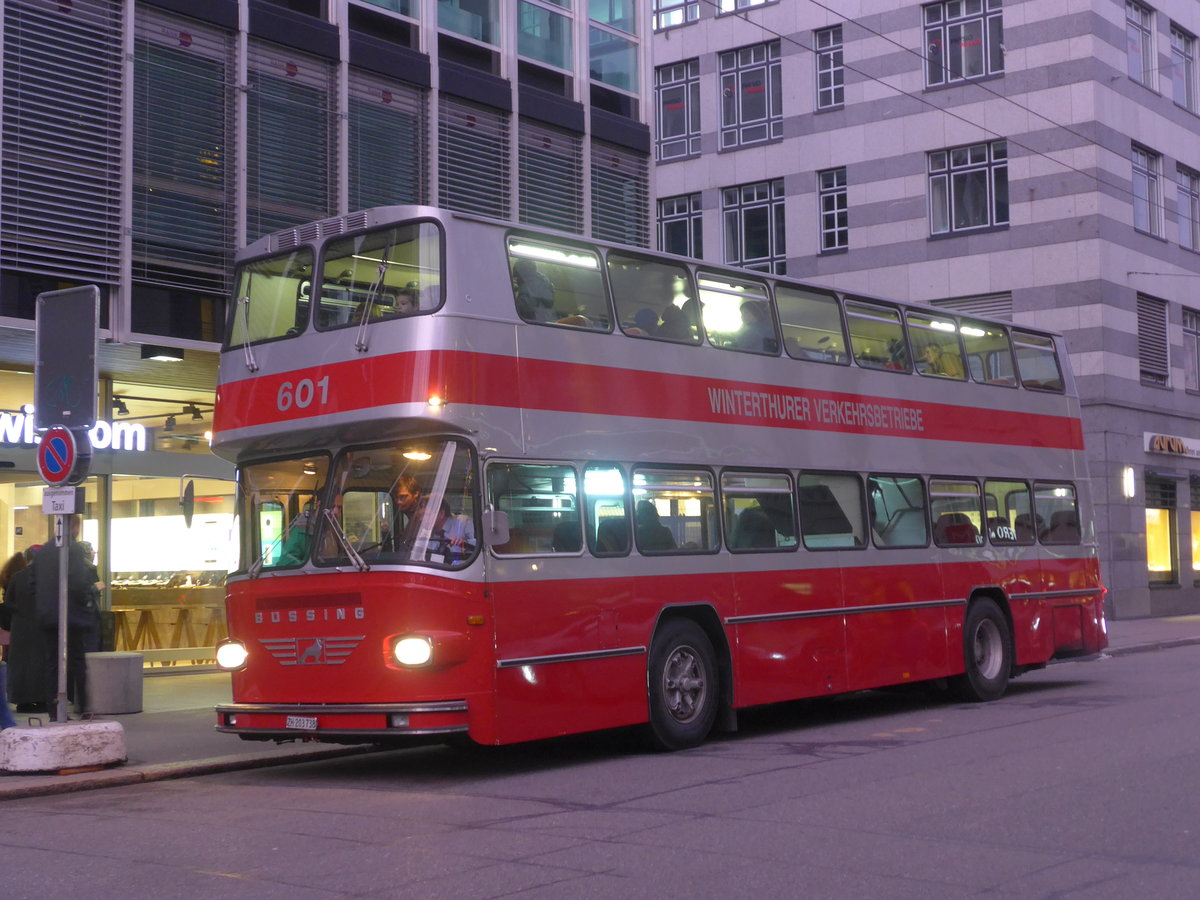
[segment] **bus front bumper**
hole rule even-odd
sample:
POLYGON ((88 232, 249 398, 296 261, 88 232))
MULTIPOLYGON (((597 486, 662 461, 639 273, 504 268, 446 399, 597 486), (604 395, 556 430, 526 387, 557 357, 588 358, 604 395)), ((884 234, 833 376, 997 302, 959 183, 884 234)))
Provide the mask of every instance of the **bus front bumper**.
POLYGON ((468 705, 465 700, 422 703, 302 704, 235 703, 215 706, 218 732, 234 734, 249 740, 308 740, 338 743, 363 743, 402 742, 409 739, 437 739, 468 732, 468 705))

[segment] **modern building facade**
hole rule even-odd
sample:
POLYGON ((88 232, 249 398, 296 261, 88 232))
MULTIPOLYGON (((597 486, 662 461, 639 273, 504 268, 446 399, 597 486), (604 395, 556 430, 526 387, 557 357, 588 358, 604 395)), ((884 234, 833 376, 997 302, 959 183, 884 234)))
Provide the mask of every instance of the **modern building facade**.
POLYGON ((659 247, 872 295, 918 301, 1065 332, 1081 395, 1110 614, 1125 617, 1200 612, 1200 98, 1196 61, 1200 5, 1188 0, 855 0, 654 0, 655 170, 659 247))
POLYGON ((31 418, 35 299, 41 292, 94 283, 102 292, 99 411, 84 533, 94 544, 118 620, 118 643, 145 651, 150 663, 188 661, 187 648, 212 645, 222 595, 218 585, 234 553, 231 470, 208 451, 218 353, 235 250, 270 231, 375 205, 424 203, 641 245, 652 243, 650 107, 646 9, 630 0, 0 0, 0 553, 6 555, 45 539, 31 418), (178 500, 181 475, 201 476, 197 521, 185 531, 178 500))

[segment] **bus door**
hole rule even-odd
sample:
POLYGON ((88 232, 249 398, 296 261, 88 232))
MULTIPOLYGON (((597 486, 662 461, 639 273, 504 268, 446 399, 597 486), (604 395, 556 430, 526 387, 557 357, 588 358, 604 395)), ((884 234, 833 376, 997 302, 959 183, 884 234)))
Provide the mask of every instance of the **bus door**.
POLYGON ((775 702, 801 696, 818 696, 846 689, 843 575, 837 550, 855 547, 853 528, 823 476, 805 474, 799 492, 805 544, 817 553, 797 554, 801 537, 790 477, 786 474, 722 472, 722 494, 727 544, 731 553, 735 596, 738 656, 738 705, 775 702))
POLYGON ((949 656, 948 601, 943 592, 941 567, 931 560, 927 502, 924 483, 918 475, 873 475, 866 479, 868 526, 873 544, 880 550, 870 565, 857 567, 847 574, 847 661, 851 690, 887 684, 899 684, 939 677, 947 670, 949 656))
POLYGON ((585 500, 597 505, 587 516, 604 515, 606 539, 622 527, 628 529, 623 474, 616 468, 608 475, 617 479, 614 508, 603 505, 603 498, 582 492, 578 469, 570 464, 491 461, 486 468, 488 506, 508 519, 508 541, 490 548, 488 579, 495 621, 497 730, 501 740, 531 739, 641 721, 645 713, 644 658, 620 654, 616 645, 616 612, 629 601, 630 581, 621 575, 626 559, 595 560, 584 537, 585 500))
POLYGON ((985 528, 988 546, 989 570, 987 583, 996 585, 1005 593, 1013 620, 1014 634, 1025 635, 1025 639, 1016 642, 1018 664, 1029 660, 1046 659, 1051 653, 1052 630, 1041 626, 1047 619, 1044 594, 1043 554, 1038 535, 1044 528, 1033 508, 1030 484, 1024 480, 993 478, 984 480, 985 528))

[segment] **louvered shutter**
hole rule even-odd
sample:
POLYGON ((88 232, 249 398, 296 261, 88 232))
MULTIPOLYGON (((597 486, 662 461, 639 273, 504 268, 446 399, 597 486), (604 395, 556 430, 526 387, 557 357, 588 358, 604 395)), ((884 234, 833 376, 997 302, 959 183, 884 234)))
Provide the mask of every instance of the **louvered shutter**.
POLYGON ((1139 365, 1142 382, 1158 385, 1167 385, 1169 371, 1168 358, 1167 306, 1164 301, 1139 295, 1137 299, 1139 365))
POLYGON ((9 0, 3 4, 3 164, 0 168, 0 265, 19 270, 63 276, 85 281, 116 282, 120 275, 122 10, 125 4, 103 0, 74 0, 70 4, 9 0))
POLYGON ((518 138, 519 158, 519 221, 576 233, 583 231, 582 178, 582 139, 578 135, 523 119, 520 123, 518 138))
POLYGON ((439 204, 446 208, 501 218, 510 218, 509 151, 510 124, 508 115, 503 112, 442 94, 440 101, 439 130, 439 204))
POLYGON ((231 216, 234 209, 232 183, 233 34, 142 8, 136 24, 133 142, 133 279, 138 282, 225 293, 234 243, 231 216))
POLYGON ((1012 321, 1012 296, 1010 292, 997 294, 963 298, 954 298, 934 301, 931 305, 965 315, 997 320, 1012 321))
POLYGON ((333 64, 292 49, 252 40, 249 51, 249 87, 247 93, 247 243, 268 233, 302 222, 328 217, 336 210, 333 103, 335 70, 333 64))
POLYGON ((428 107, 427 92, 417 87, 385 79, 356 70, 350 70, 348 92, 349 96, 348 205, 351 210, 394 204, 422 204, 427 202, 427 125, 428 107))
POLYGON ((592 235, 597 238, 642 247, 649 246, 648 162, 645 156, 601 141, 594 141, 592 149, 592 235))

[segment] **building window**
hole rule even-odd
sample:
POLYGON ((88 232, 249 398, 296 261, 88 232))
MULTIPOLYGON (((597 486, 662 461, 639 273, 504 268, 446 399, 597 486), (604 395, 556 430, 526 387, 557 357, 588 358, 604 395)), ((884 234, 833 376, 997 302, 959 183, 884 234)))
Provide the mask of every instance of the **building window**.
POLYGON ((821 248, 822 252, 846 249, 848 245, 848 217, 846 177, 846 167, 823 171, 818 174, 819 186, 819 198, 821 213, 821 248))
POLYGON ((497 0, 474 0, 469 3, 457 3, 441 2, 437 4, 438 13, 437 20, 438 28, 464 37, 494 45, 499 45, 498 24, 499 20, 497 0))
POLYGON ((779 274, 786 274, 783 179, 777 179, 722 189, 722 209, 724 225, 724 262, 749 268, 779 274))
POLYGON ((1200 176, 1196 172, 1180 165, 1177 169, 1178 188, 1177 193, 1177 214, 1179 225, 1179 244, 1189 250, 1200 250, 1200 176))
MULTIPOLYGON (((1182 310, 1183 331, 1183 358, 1185 378, 1185 389, 1189 391, 1200 392, 1200 312, 1186 308, 1182 310)), ((1200 509, 1199 505, 1193 504, 1194 508, 1200 509)))
POLYGON ((659 225, 659 247, 662 251, 695 258, 699 258, 703 256, 701 197, 699 193, 660 199, 658 203, 659 225))
POLYGON ((1007 148, 1004 139, 969 146, 928 153, 930 218, 931 235, 939 235, 1008 224, 1007 148))
POLYGON ((1200 480, 1193 478, 1190 483, 1190 495, 1191 553, 1193 580, 1193 586, 1200 585, 1200 480))
POLYGON ((1189 110, 1195 111, 1195 37, 1173 24, 1170 31, 1171 56, 1172 92, 1175 103, 1189 110))
POLYGON ((654 28, 658 30, 690 23, 698 20, 700 11, 700 0, 654 0, 654 28))
POLYGON ((1129 77, 1152 88, 1154 59, 1153 24, 1153 11, 1134 0, 1126 0, 1126 24, 1129 77))
POLYGON ((656 68, 656 98, 658 117, 658 151, 660 160, 668 160, 699 154, 701 149, 700 130, 699 59, 685 61, 656 68))
POLYGON ((771 3, 778 2, 778 0, 719 0, 718 10, 719 14, 727 14, 771 3))
POLYGON ((1144 148, 1134 145, 1132 149, 1133 189, 1133 222, 1137 230, 1156 236, 1161 236, 1161 198, 1159 181, 1160 155, 1144 148))
POLYGON ((510 121, 506 113, 458 99, 444 93, 440 97, 439 133, 438 190, 439 204, 449 209, 499 218, 508 218, 510 213, 509 143, 510 137, 510 121))
POLYGON ((1166 479, 1147 477, 1145 483, 1146 507, 1146 551, 1149 585, 1172 585, 1178 583, 1177 558, 1175 551, 1175 531, 1176 484, 1166 479))
POLYGON ((924 7, 925 36, 927 52, 926 79, 929 87, 1004 72, 1002 0, 947 0, 924 7))
POLYGON ((844 103, 844 78, 842 34, 842 26, 838 25, 815 32, 814 41, 816 56, 817 78, 817 109, 824 109, 840 106, 844 103))
POLYGON ((643 154, 594 139, 591 150, 592 237, 645 248, 650 245, 649 162, 643 154))
POLYGON ((347 81, 348 156, 347 160, 349 208, 353 210, 399 203, 427 203, 428 189, 426 174, 428 166, 428 95, 423 89, 390 80, 356 69, 349 69, 347 81))
POLYGON ((572 20, 568 17, 524 0, 519 0, 517 7, 517 47, 519 55, 560 69, 571 70, 573 66, 573 47, 572 20))
POLYGON ((520 118, 518 134, 518 213, 520 221, 575 233, 582 232, 584 225, 582 194, 583 174, 583 146, 581 136, 525 118, 520 118))
POLYGON ((1141 382, 1145 384, 1164 387, 1168 385, 1169 366, 1167 305, 1165 301, 1138 294, 1137 301, 1138 351, 1141 382))
POLYGON ((782 118, 780 54, 780 42, 776 41, 720 53, 721 120, 721 150, 782 138, 782 118))

